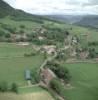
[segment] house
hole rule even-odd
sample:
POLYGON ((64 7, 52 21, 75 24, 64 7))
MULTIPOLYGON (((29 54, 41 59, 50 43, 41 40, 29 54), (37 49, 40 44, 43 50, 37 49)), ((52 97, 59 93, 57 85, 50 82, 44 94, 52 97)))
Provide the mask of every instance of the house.
POLYGON ((28 46, 29 44, 29 42, 18 42, 17 45, 22 46, 28 46))
POLYGON ((56 49, 56 46, 52 45, 45 45, 41 48, 42 52, 45 52, 50 55, 54 53, 55 53, 56 49))
POLYGON ((26 70, 25 73, 25 79, 27 80, 31 80, 31 74, 30 70, 26 70))
POLYGON ((85 59, 88 58, 89 54, 89 52, 87 51, 83 51, 82 53, 81 51, 79 55, 81 59, 85 59))

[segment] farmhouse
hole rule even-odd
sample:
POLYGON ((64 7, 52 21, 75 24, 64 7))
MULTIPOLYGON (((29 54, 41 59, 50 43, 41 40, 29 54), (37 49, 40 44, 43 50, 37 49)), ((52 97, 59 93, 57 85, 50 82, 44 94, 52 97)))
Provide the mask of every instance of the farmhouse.
POLYGON ((29 42, 18 42, 17 45, 22 46, 28 46, 29 44, 29 42))
POLYGON ((46 39, 42 36, 38 36, 38 38, 40 41, 46 39))
POLYGON ((56 46, 52 45, 46 45, 41 48, 42 52, 47 52, 47 54, 53 54, 55 52, 56 48, 56 46))

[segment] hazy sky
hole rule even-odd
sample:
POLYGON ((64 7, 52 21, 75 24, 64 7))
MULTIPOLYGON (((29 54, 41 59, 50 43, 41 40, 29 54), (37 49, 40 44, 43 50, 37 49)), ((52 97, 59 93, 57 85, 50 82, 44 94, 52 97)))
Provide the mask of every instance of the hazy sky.
POLYGON ((5 1, 9 3, 9 4, 15 8, 25 10, 23 11, 29 12, 33 14, 98 14, 98 0, 3 0, 5 1))

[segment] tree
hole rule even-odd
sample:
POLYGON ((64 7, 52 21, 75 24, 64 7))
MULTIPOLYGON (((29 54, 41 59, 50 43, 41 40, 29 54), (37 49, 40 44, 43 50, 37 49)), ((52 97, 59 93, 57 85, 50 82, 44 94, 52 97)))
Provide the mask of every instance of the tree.
POLYGON ((0 37, 4 36, 5 34, 5 32, 1 30, 0 31, 0 37))
POLYGON ((8 91, 8 86, 7 82, 1 82, 0 85, 0 90, 1 92, 5 92, 8 91))
POLYGON ((57 93, 60 94, 61 90, 61 82, 57 79, 52 79, 50 83, 50 87, 57 93))
POLYGON ((47 52, 45 50, 44 55, 44 59, 47 59, 47 52))
POLYGON ((91 58, 95 58, 96 56, 96 52, 94 48, 90 48, 89 51, 89 57, 91 58))
POLYGON ((25 25, 20 25, 20 28, 23 29, 25 28, 25 25))
POLYGON ((10 33, 6 33, 5 36, 5 38, 10 38, 11 36, 11 34, 10 33))
POLYGON ((56 59, 60 61, 65 61, 66 60, 66 56, 64 51, 62 52, 63 51, 59 52, 58 53, 56 59))
POLYGON ((69 71, 65 66, 61 66, 59 63, 55 62, 48 62, 46 66, 50 68, 58 77, 58 78, 63 79, 66 83, 69 82, 69 81, 71 77, 69 71))
POLYGON ((18 93, 18 87, 16 83, 13 83, 11 87, 11 91, 17 93, 18 93))
POLYGON ((20 30, 19 33, 20 34, 24 34, 24 30, 20 30))

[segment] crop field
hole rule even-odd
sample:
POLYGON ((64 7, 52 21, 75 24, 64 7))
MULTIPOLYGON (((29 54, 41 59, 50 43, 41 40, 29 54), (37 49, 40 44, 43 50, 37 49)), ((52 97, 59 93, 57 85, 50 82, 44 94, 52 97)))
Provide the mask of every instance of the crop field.
POLYGON ((24 76, 24 73, 26 69, 34 70, 34 71, 38 69, 40 66, 40 65, 43 61, 43 56, 39 54, 40 55, 36 55, 31 57, 24 57, 24 53, 27 53, 35 51, 32 48, 32 46, 26 46, 28 47, 20 46, 15 44, 5 43, 0 43, 0 82, 5 81, 9 83, 13 83, 14 82, 21 86, 24 86, 26 83, 24 76))
POLYGON ((75 63, 73 64, 65 64, 65 65, 70 71, 72 77, 71 82, 72 87, 69 89, 65 91, 65 96, 66 96, 68 100, 98 100, 98 64, 84 63, 75 63))

